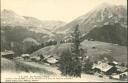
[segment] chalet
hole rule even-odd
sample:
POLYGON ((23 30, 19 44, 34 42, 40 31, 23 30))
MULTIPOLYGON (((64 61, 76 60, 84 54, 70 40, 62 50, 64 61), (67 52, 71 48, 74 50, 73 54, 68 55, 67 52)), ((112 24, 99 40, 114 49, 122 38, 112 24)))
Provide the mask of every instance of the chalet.
POLYGON ((51 57, 47 59, 47 62, 51 65, 56 66, 56 64, 58 61, 58 60, 52 57, 51 57))
POLYGON ((9 59, 13 59, 14 55, 14 52, 12 51, 3 51, 5 52, 1 52, 1 57, 3 57, 9 59))
POLYGON ((92 68, 94 71, 95 72, 102 73, 106 75, 111 75, 112 73, 116 73, 117 69, 117 68, 106 63, 97 63, 99 64, 94 64, 92 68))
POLYGON ((127 72, 121 73, 122 77, 123 78, 121 79, 128 80, 128 70, 127 72))
POLYGON ((124 80, 128 80, 128 72, 125 72, 123 73, 112 75, 109 77, 113 79, 124 80))
POLYGON ((116 67, 118 72, 122 73, 128 71, 128 68, 127 67, 123 67, 118 65, 116 66, 114 67, 116 67))
POLYGON ((118 65, 118 62, 114 61, 110 62, 107 64, 114 66, 118 65))
POLYGON ((121 74, 114 74, 116 75, 112 75, 111 74, 110 79, 114 79, 119 80, 121 76, 119 75, 121 74))
POLYGON ((28 54, 22 54, 21 56, 24 60, 28 60, 30 57, 30 55, 28 54))

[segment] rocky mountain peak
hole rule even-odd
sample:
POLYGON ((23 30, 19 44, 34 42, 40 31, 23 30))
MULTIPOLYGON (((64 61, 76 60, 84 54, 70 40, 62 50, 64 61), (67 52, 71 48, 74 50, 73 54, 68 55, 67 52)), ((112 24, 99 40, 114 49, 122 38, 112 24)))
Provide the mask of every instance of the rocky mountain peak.
POLYGON ((117 5, 106 3, 102 3, 104 4, 101 4, 93 9, 89 12, 84 15, 81 16, 77 18, 71 22, 67 24, 59 30, 66 31, 68 33, 70 33, 72 31, 73 27, 76 27, 74 26, 79 25, 79 28, 82 33, 87 33, 91 30, 96 27, 101 27, 105 25, 119 23, 124 26, 128 25, 127 24, 127 10, 125 6, 121 5, 117 5))

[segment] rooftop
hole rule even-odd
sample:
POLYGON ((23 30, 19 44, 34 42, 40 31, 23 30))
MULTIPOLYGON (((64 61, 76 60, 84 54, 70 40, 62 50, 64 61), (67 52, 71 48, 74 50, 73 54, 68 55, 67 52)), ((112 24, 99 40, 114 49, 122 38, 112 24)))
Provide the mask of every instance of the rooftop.
POLYGON ((95 69, 96 68, 101 70, 102 71, 106 72, 112 68, 114 66, 109 65, 106 63, 99 63, 101 64, 97 64, 93 65, 93 69, 95 69))

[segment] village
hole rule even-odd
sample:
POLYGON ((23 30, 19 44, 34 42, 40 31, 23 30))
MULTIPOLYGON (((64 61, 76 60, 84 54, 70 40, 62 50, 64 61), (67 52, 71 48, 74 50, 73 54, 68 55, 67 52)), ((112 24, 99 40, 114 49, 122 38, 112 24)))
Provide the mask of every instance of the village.
POLYGON ((128 52, 127 45, 128 47, 127 34, 127 0, 0 0, 2 1, 1 18, 0 16, 1 22, 1 46, 0 50, 1 56, 1 82, 58 82, 56 81, 63 82, 119 82, 117 83, 124 82, 128 82, 128 52))
MULTIPOLYGON (((88 73, 89 74, 97 76, 101 78, 105 78, 117 80, 127 80, 128 76, 128 68, 116 61, 109 62, 106 57, 105 59, 104 57, 104 60, 98 61, 92 64, 92 66, 88 73)), ((31 57, 30 54, 22 54, 21 57, 15 57, 14 54, 16 53, 10 50, 5 50, 7 51, 1 52, 1 57, 4 58, 11 60, 15 60, 23 62, 34 62, 36 63, 50 66, 55 67, 59 66, 59 61, 58 63, 59 58, 57 58, 52 55, 42 55, 44 56, 40 55, 31 57)), ((84 57, 87 59, 88 57, 89 56, 84 57)))

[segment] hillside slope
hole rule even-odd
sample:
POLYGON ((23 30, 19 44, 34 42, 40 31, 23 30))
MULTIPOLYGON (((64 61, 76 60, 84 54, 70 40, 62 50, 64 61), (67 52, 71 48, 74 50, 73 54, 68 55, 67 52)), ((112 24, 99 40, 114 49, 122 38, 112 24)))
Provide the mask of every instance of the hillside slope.
POLYGON ((98 41, 106 42, 113 43, 121 45, 127 45, 127 29, 123 27, 119 24, 115 24, 113 25, 105 25, 101 27, 97 27, 90 31, 85 37, 85 38, 90 39, 92 39, 98 41))
MULTIPOLYGON (((127 35, 126 37, 127 33, 127 7, 122 5, 116 5, 105 3, 103 3, 86 14, 79 17, 62 27, 58 28, 58 31, 68 33, 65 35, 71 34, 74 29, 75 26, 79 25, 79 27, 78 27, 80 31, 83 36, 88 35, 85 37, 92 39, 90 38, 97 40, 97 41, 101 41, 105 42, 118 44, 122 45, 126 45, 127 41, 126 43, 127 35)), ((87 38, 83 38, 84 41, 87 38)))
POLYGON ((122 24, 120 25, 126 27, 127 25, 127 7, 122 5, 116 5, 105 3, 104 3, 102 4, 97 7, 93 9, 89 12, 88 13, 77 18, 64 26, 59 28, 58 30, 61 31, 67 31, 65 32, 70 33, 76 25, 79 25, 79 28, 82 33, 87 33, 91 30, 96 27, 102 27, 104 25, 118 23, 122 24))
MULTIPOLYGON (((91 60, 92 61, 96 61, 105 59, 104 58, 104 57, 108 58, 109 61, 111 61, 115 60, 119 62, 122 62, 127 64, 127 48, 124 46, 117 46, 113 44, 109 43, 107 43, 96 41, 88 41, 86 40, 81 43, 82 48, 86 51, 87 49, 87 54, 83 55, 85 56, 89 56, 91 60)), ((52 56, 58 59, 59 59, 63 51, 65 51, 70 50, 71 44, 69 43, 64 43, 66 44, 61 44, 58 48, 57 50, 56 48, 56 52, 53 52, 53 51, 55 47, 56 46, 50 46, 42 48, 30 55, 33 57, 34 56, 42 55, 46 57, 50 56, 48 55, 54 55, 52 56)))

